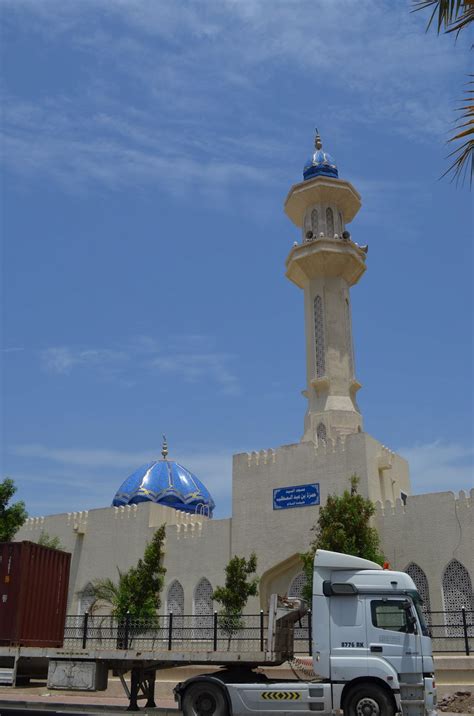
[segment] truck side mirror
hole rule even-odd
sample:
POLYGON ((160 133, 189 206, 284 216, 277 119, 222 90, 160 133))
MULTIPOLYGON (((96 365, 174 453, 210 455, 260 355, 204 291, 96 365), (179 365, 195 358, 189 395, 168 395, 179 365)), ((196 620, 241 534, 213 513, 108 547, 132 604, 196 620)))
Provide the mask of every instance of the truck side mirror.
POLYGON ((413 614, 409 613, 407 613, 408 630, 408 634, 409 633, 417 634, 417 621, 413 614))
POLYGON ((418 632, 417 624, 417 620, 412 611, 411 603, 408 599, 403 602, 403 607, 405 611, 407 623, 407 632, 413 634, 417 634, 418 632))

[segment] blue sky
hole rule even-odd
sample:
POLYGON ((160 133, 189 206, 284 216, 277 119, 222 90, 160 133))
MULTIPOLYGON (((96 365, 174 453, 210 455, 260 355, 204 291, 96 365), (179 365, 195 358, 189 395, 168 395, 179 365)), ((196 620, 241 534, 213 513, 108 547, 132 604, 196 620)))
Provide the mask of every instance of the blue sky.
POLYGON ((358 395, 367 432, 410 459, 414 492, 468 489, 473 483, 472 226, 469 190, 438 179, 446 167, 447 142, 468 70, 467 40, 425 34, 426 14, 410 12, 410 3, 373 0, 222 0, 218 2, 135 0, 0 0, 4 53, 2 78, 4 167, 3 172, 3 474, 14 478, 32 516, 105 506, 128 474, 160 453, 161 433, 167 433, 171 455, 201 477, 215 497, 218 517, 230 514, 231 454, 299 441, 303 429, 305 376, 302 293, 284 278, 284 260, 298 234, 283 212, 283 202, 290 185, 299 181, 318 125, 325 147, 337 160, 340 176, 352 182, 362 195, 363 207, 350 227, 355 241, 369 244, 368 271, 352 294, 357 375, 364 386, 358 395))

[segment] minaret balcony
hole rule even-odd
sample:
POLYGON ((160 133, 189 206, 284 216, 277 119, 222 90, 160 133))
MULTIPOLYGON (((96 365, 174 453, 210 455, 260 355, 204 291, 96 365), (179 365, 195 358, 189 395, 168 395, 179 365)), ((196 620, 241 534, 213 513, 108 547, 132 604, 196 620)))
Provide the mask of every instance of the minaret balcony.
POLYGON ((361 199, 359 194, 353 186, 345 180, 320 176, 316 176, 315 178, 301 182, 292 186, 285 202, 285 212, 297 227, 302 227, 306 211, 310 206, 318 204, 335 205, 343 213, 345 224, 351 223, 361 206, 361 199))
POLYGON ((301 244, 296 244, 290 252, 286 261, 286 276, 300 288, 304 288, 311 279, 319 277, 341 277, 345 279, 350 287, 355 284, 366 270, 366 253, 358 246, 354 242, 337 239, 320 238, 301 244))

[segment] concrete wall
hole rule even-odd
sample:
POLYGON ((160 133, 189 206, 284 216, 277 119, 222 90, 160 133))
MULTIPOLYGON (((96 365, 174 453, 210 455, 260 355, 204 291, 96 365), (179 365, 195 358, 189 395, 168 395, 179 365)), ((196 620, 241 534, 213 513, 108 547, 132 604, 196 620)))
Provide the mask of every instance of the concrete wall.
POLYGON ((467 569, 474 585, 474 522, 473 507, 474 489, 468 495, 460 491, 458 498, 451 492, 434 493, 410 496, 405 507, 399 500, 394 504, 386 502, 383 506, 379 503, 375 523, 382 538, 384 553, 391 563, 392 568, 403 570, 413 561, 426 573, 430 591, 431 608, 435 611, 445 609, 442 594, 442 581, 444 570, 453 558, 459 561, 467 569))

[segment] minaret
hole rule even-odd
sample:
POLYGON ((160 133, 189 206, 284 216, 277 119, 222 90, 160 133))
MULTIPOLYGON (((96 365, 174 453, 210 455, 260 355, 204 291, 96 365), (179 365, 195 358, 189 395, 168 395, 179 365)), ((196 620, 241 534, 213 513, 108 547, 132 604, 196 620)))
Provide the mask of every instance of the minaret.
POLYGON ((338 179, 338 171, 333 159, 322 148, 321 139, 316 129, 314 153, 303 170, 304 181, 291 187, 285 203, 285 211, 289 217, 302 231, 301 243, 295 243, 286 261, 286 276, 304 291, 307 373, 307 387, 303 393, 308 401, 303 441, 319 442, 362 431, 362 418, 356 400, 356 393, 361 386, 355 376, 351 322, 350 287, 356 284, 365 270, 367 247, 361 247, 354 243, 345 227, 356 215, 361 205, 360 195, 349 182, 338 179))

